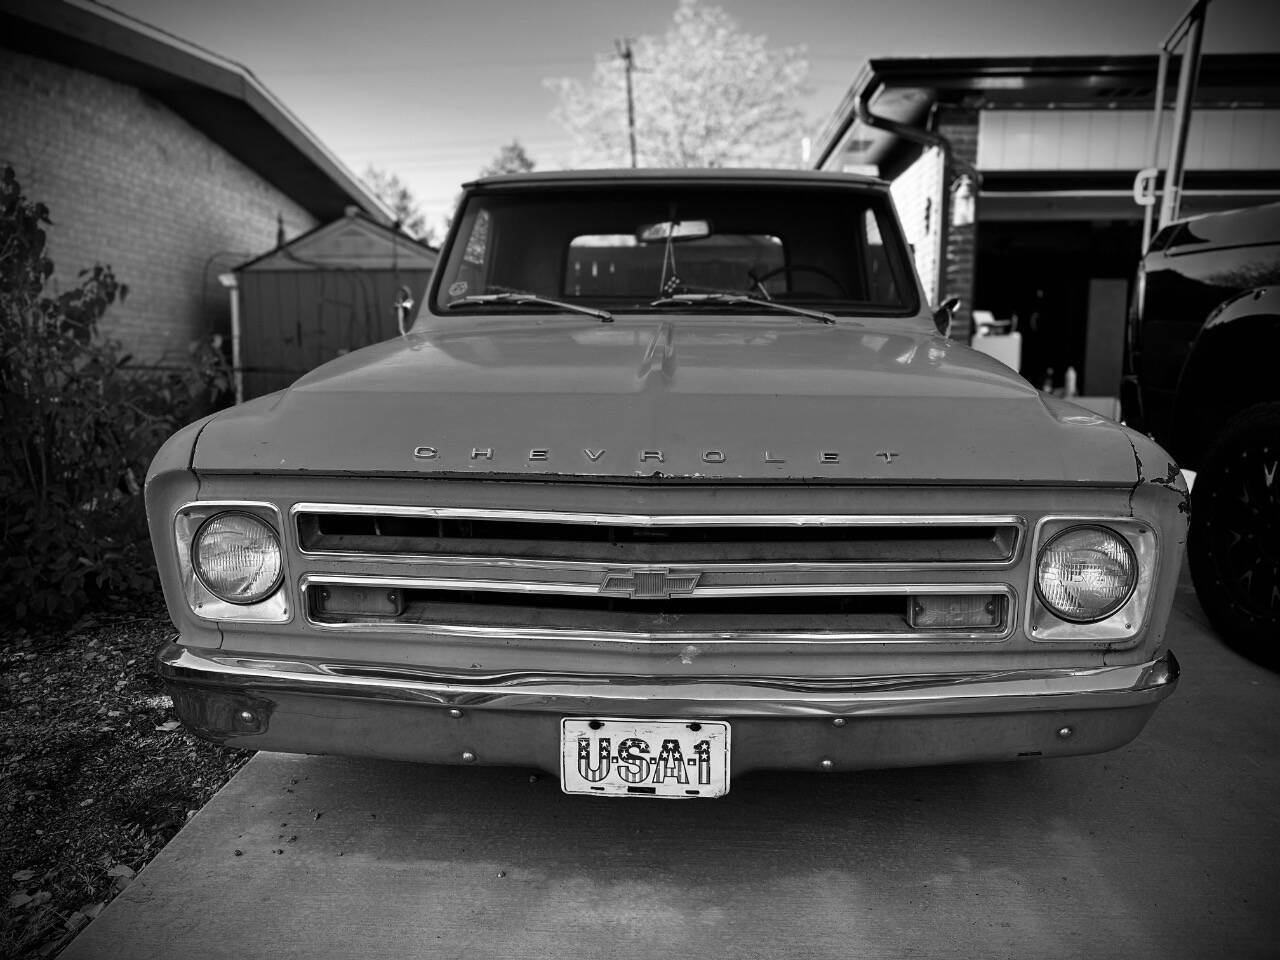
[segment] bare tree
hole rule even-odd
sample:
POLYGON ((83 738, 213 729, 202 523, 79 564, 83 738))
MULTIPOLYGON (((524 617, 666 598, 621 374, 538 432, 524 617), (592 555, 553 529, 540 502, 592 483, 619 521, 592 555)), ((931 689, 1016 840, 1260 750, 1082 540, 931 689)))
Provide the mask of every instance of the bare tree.
POLYGON ((518 139, 513 139, 510 143, 502 146, 492 161, 480 170, 480 177, 502 174, 531 172, 535 167, 537 163, 529 157, 525 149, 518 139))
MULTIPOLYGON (((806 121, 798 103, 807 92, 808 65, 802 48, 768 49, 766 37, 744 33, 723 9, 693 0, 680 0, 671 26, 663 37, 644 36, 633 41, 635 130, 639 166, 691 166, 796 165, 806 121)), ((552 116, 574 136, 577 146, 573 162, 578 166, 627 166, 629 159, 625 65, 616 54, 599 54, 589 83, 565 77, 546 81, 560 99, 552 116)))
POLYGON ((385 203, 391 208, 400 227, 411 236, 420 239, 427 239, 428 231, 425 217, 418 205, 417 199, 397 175, 376 168, 371 165, 366 168, 362 178, 366 185, 385 203))

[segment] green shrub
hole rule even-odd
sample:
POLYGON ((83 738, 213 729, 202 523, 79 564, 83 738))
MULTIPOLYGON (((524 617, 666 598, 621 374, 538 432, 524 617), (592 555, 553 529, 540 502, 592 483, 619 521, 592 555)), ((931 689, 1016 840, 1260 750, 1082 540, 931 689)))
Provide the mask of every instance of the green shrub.
POLYGON ((156 589, 154 561, 147 535, 141 487, 148 462, 165 438, 179 426, 214 408, 230 386, 229 371, 215 344, 194 345, 187 370, 160 373, 133 370, 119 343, 99 334, 98 323, 110 306, 129 292, 107 265, 81 271, 76 287, 53 297, 45 294, 54 265, 46 254, 44 226, 50 222, 46 206, 26 200, 11 167, 0 176, 0 504, 0 605, 19 621, 37 618, 71 620, 93 605, 126 603, 156 589))

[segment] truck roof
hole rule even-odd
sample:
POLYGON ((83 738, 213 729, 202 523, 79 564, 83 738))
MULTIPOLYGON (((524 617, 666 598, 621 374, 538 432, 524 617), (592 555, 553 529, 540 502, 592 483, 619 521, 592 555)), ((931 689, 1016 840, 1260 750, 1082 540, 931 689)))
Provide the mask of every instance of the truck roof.
POLYGON ((464 184, 464 188, 502 189, 552 185, 561 186, 611 183, 619 185, 660 182, 668 184, 721 184, 742 183, 843 184, 887 188, 888 182, 868 175, 801 169, 773 168, 637 168, 543 171, 485 177, 464 184))

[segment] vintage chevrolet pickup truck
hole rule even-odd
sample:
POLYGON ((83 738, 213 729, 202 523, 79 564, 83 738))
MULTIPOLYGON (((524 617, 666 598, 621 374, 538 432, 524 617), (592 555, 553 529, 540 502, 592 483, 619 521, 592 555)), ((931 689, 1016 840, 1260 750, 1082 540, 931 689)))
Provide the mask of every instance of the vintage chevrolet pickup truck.
POLYGON ((290 387, 186 426, 156 456, 145 487, 152 534, 176 638, 159 653, 159 669, 189 730, 214 741, 259 749, 542 768, 559 775, 565 792, 609 796, 712 797, 750 769, 830 770, 1059 756, 1111 750, 1134 739, 1179 677, 1164 638, 1185 538, 1185 486, 1165 453, 1151 439, 1038 391, 1000 364, 948 338, 948 312, 928 310, 883 181, 806 171, 605 171, 496 177, 468 185, 425 301, 404 336, 328 362, 290 387))

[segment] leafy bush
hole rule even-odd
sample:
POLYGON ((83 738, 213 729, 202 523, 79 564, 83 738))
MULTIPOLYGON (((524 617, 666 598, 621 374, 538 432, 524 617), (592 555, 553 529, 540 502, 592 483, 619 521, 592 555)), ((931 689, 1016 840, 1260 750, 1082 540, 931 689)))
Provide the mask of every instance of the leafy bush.
POLYGON ((224 397, 230 382, 229 370, 215 344, 193 345, 188 369, 162 373, 133 370, 119 343, 100 334, 97 325, 110 306, 129 292, 103 264, 81 272, 76 287, 51 297, 44 290, 55 269, 45 250, 49 209, 26 199, 11 167, 0 174, 0 504, 0 605, 19 621, 30 618, 74 619, 89 605, 126 602, 156 588, 154 561, 147 535, 141 486, 147 466, 161 442, 179 426, 212 409, 224 397))

